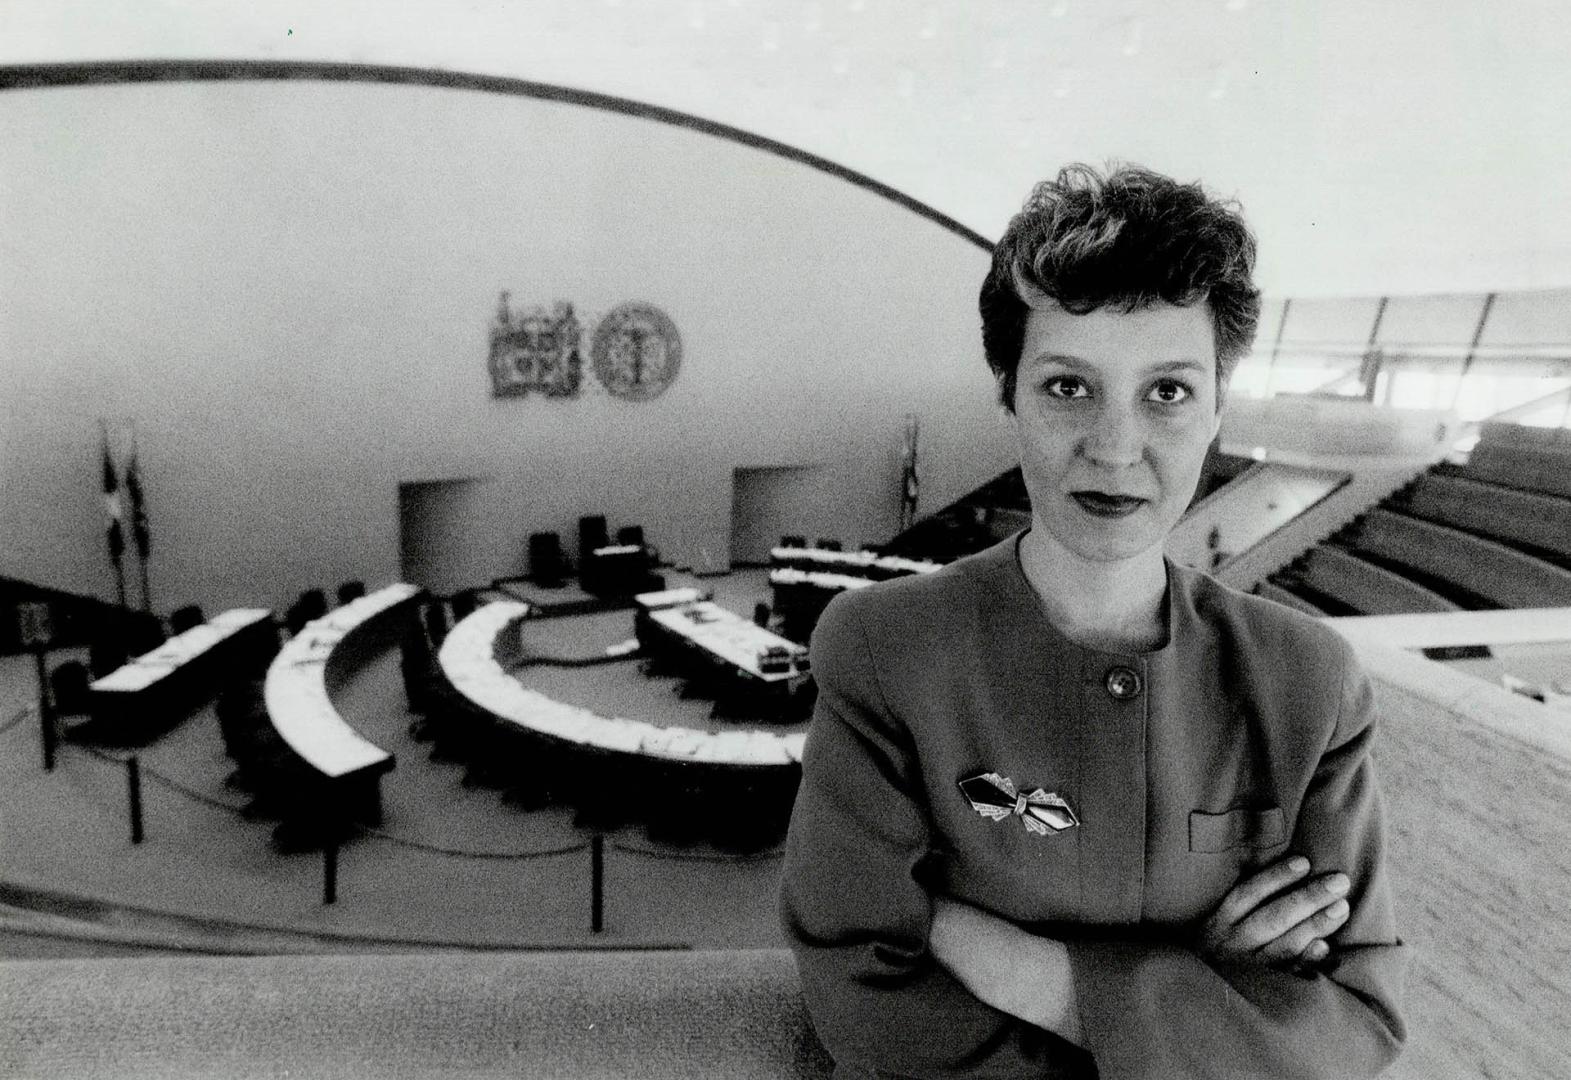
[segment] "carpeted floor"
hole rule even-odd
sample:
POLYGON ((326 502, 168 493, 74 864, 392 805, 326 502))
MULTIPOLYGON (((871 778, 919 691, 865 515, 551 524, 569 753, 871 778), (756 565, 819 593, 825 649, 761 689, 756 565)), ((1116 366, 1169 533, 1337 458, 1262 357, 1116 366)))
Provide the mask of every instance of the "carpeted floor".
MULTIPOLYGON (((779 857, 734 858, 713 849, 659 845, 634 828, 607 837, 605 932, 589 931, 589 837, 561 810, 522 812, 488 789, 464 787, 458 766, 429 761, 425 746, 408 739, 395 655, 373 662, 339 699, 340 708, 368 737, 398 754, 398 768, 385 779, 386 824, 343 850, 337 904, 322 904, 320 858, 274 854, 268 825, 241 818, 210 710, 198 714, 145 752, 147 842, 134 848, 127 837, 125 771, 115 763, 69 748, 50 775, 41 769, 36 720, 21 707, 34 691, 27 659, 0 660, 0 957, 99 955, 80 941, 52 953, 26 921, 48 918, 23 903, 23 916, 8 920, 6 909, 48 890, 68 896, 59 913, 104 931, 103 956, 125 951, 114 931, 177 942, 194 938, 235 951, 385 951, 405 943, 508 948, 769 947, 783 944, 773 916, 779 857)), ((1378 762, 1389 811, 1391 872, 1403 938, 1413 947, 1408 989, 1409 1047, 1393 1077, 1571 1077, 1571 1051, 1562 1020, 1570 1014, 1571 924, 1562 914, 1571 880, 1571 764, 1383 684, 1378 762)), ((700 723, 707 710, 627 665, 551 670, 552 694, 613 713, 700 723)), ((552 621, 550 652, 563 655, 598 649, 628 636, 632 616, 624 611, 552 621)), ((764 594, 759 573, 715 580, 720 601, 741 612, 764 594)))
MULTIPOLYGON (((323 904, 323 863, 319 855, 278 855, 271 846, 271 822, 245 820, 239 812, 247 797, 223 786, 230 769, 210 706, 140 751, 146 840, 130 844, 125 768, 117 761, 68 745, 52 774, 42 771, 36 716, 16 716, 35 691, 29 657, 0 660, 0 722, 14 720, 0 731, 0 880, 17 890, 11 901, 47 907, 49 892, 110 902, 88 907, 89 917, 156 927, 174 925, 165 914, 213 923, 308 934, 321 938, 491 947, 774 946, 782 943, 773 912, 779 857, 772 850, 744 856, 702 845, 676 846, 655 841, 635 827, 606 834, 603 932, 590 931, 590 833, 576 827, 567 809, 521 810, 489 788, 464 786, 462 765, 430 760, 428 745, 410 738, 396 651, 371 662, 335 699, 339 709, 366 738, 395 754, 398 767, 383 779, 385 822, 355 838, 340 854, 336 904, 323 904)), ((548 694, 603 713, 709 728, 708 702, 678 697, 673 680, 645 678, 634 661, 587 668, 528 667, 518 677, 548 694)), ((531 622, 529 643, 554 656, 594 655, 632 636, 632 612, 625 610, 531 622)), ((770 598, 762 570, 697 581, 739 614, 770 598)), ((26 944, 7 948, 0 937, 0 951, 31 956, 26 944)))

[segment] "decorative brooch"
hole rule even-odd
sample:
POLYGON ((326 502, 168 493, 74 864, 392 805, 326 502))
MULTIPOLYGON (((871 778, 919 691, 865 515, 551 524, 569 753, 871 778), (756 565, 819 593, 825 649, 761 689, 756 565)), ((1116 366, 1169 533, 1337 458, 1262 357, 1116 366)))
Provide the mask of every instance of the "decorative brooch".
POLYGON ((1064 831, 1079 824, 1079 820, 1065 799, 1055 793, 1049 793, 1040 788, 1020 794, 1011 780, 995 772, 989 772, 958 781, 958 787, 978 813, 995 821, 1014 815, 1020 818, 1028 832, 1043 836, 1064 831))

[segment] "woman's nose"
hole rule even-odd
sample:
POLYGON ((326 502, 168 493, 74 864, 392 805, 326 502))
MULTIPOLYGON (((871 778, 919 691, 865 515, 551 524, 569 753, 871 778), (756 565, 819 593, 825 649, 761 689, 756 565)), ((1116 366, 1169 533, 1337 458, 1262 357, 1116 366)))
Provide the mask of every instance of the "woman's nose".
POLYGON ((1115 406, 1100 411, 1083 442, 1083 455, 1096 464, 1116 468, 1137 464, 1143 459, 1145 435, 1140 419, 1134 410, 1115 406))

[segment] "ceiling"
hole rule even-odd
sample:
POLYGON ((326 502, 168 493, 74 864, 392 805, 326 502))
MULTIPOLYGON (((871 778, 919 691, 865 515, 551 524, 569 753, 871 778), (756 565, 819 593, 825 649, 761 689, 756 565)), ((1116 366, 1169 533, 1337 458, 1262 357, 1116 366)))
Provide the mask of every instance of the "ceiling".
POLYGON ((820 155, 895 187, 989 237, 997 235, 1032 183, 1068 160, 1134 160, 1239 198, 1261 239, 1261 281, 1270 295, 1325 296, 1571 286, 1571 201, 1562 194, 1571 158, 1571 6, 1547 0, 1296 0, 566 0, 340 0, 330 3, 276 0, 0 0, 0 63, 143 59, 300 59, 416 66, 511 76, 637 99, 741 127, 820 155))

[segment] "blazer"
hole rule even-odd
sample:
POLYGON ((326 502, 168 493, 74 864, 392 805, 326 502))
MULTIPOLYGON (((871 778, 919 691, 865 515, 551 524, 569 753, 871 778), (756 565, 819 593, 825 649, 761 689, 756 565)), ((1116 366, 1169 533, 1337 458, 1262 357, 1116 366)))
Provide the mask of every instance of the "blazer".
POLYGON ((842 1074, 965 1077, 1371 1077, 1395 1058, 1406 1035, 1398 1000, 1406 956, 1396 933, 1384 862, 1381 800, 1370 755, 1375 729, 1370 684, 1341 636, 1312 618, 1224 586, 1202 573, 1168 563, 1167 644, 1149 653, 1115 654, 1079 646, 1051 626, 1018 561, 1019 535, 935 572, 841 594, 825 610, 810 644, 819 689, 783 866, 781 912, 813 1021, 842 1074), (1067 944, 1086 1049, 983 1005, 936 963, 927 947, 933 893, 944 892, 1067 944), (1340 869, 1351 878, 1349 919, 1330 939, 1331 959, 1310 977, 1252 965, 1209 964, 1191 948, 1193 931, 1243 875, 1291 851, 1307 855, 1316 874, 1340 869), (1035 836, 1013 813, 995 821, 973 809, 957 781, 989 771, 1008 777, 1022 793, 1039 787, 1065 798, 1080 823, 1062 832, 1035 836))

